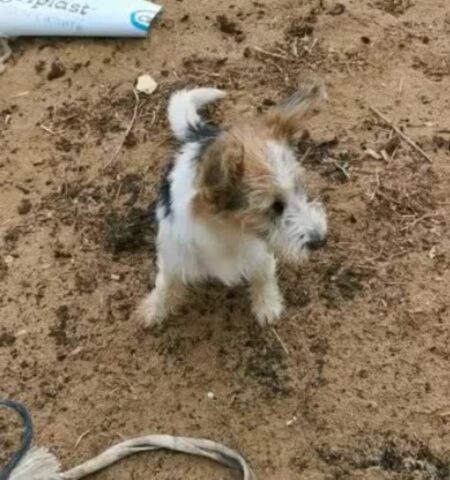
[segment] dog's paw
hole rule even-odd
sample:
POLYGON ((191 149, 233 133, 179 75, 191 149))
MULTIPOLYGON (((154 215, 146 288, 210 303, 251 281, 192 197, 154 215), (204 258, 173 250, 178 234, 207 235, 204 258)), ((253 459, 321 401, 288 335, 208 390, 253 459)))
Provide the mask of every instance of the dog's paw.
POLYGON ((253 297, 252 308, 253 312, 260 326, 264 327, 275 324, 280 318, 283 311, 283 301, 279 291, 266 291, 259 294, 257 298, 253 297))
POLYGON ((141 302, 134 315, 138 322, 145 328, 149 329, 158 326, 162 325, 165 320, 167 316, 167 312, 165 308, 162 304, 155 291, 153 291, 141 302))

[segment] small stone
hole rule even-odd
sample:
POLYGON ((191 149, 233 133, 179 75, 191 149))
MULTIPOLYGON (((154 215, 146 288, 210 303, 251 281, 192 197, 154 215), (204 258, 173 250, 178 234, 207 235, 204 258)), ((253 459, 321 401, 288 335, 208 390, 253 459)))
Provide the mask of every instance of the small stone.
POLYGON ((286 422, 286 426, 290 427, 291 426, 295 423, 296 423, 297 419, 297 417, 295 416, 293 416, 292 419, 291 419, 286 422))
POLYGON ((70 357, 74 357, 80 354, 84 349, 82 346, 80 346, 76 348, 71 352, 69 354, 70 357))
POLYGON ((345 5, 341 4, 342 3, 337 3, 330 9, 328 13, 331 15, 335 16, 340 15, 344 13, 346 9, 345 5))
POLYGON ((15 258, 11 255, 7 255, 4 257, 4 261, 6 265, 11 265, 13 263, 14 259, 15 258))
POLYGON ((32 204, 30 200, 26 198, 24 198, 19 205, 17 210, 20 215, 26 215, 31 210, 32 204))
POLYGON ((140 76, 139 76, 137 80, 136 85, 135 87, 138 92, 147 94, 148 95, 152 94, 156 89, 158 87, 158 83, 148 74, 144 74, 140 76))

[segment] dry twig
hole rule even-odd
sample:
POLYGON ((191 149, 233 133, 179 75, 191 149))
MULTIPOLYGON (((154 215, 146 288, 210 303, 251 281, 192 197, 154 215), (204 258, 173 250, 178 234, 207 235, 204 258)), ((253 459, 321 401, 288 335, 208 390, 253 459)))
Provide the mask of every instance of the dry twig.
POLYGON ((92 430, 90 429, 84 432, 84 433, 80 435, 75 443, 74 448, 74 450, 77 449, 77 448, 81 442, 92 430))
POLYGON ((375 107, 369 106, 370 110, 374 113, 388 125, 393 130, 407 143, 417 152, 425 159, 430 163, 432 163, 431 159, 424 150, 420 147, 409 137, 403 132, 391 121, 385 116, 377 109, 375 107))
POLYGON ((300 157, 299 163, 302 164, 308 158, 310 153, 311 153, 313 147, 309 146, 301 158, 300 157))
POLYGON ((290 353, 287 347, 279 335, 275 328, 272 327, 271 330, 275 337, 278 341, 280 344, 280 345, 285 353, 285 354, 289 356, 290 353))
POLYGON ((125 143, 128 136, 131 132, 133 128, 137 118, 139 109, 139 104, 140 100, 138 91, 134 88, 133 91, 135 98, 135 103, 131 120, 128 126, 121 142, 111 159, 103 166, 103 170, 104 169, 108 168, 115 160, 119 154, 122 148, 125 143))
POLYGON ((55 132, 50 128, 42 124, 39 124, 39 127, 46 132, 52 135, 54 135, 57 133, 55 132))
POLYGON ((289 57, 288 57, 284 55, 271 52, 270 52, 259 47, 253 46, 254 47, 249 47, 256 52, 261 54, 279 59, 286 60, 290 60, 289 57))
POLYGON ((401 231, 411 230, 412 229, 417 225, 421 223, 425 220, 434 220, 438 221, 440 214, 439 212, 434 212, 430 213, 427 213, 421 216, 416 218, 411 222, 402 228, 401 231))
POLYGON ((336 169, 340 171, 345 178, 346 180, 350 180, 351 175, 350 174, 347 168, 347 165, 342 165, 336 160, 333 158, 329 157, 324 160, 324 162, 333 165, 336 169))

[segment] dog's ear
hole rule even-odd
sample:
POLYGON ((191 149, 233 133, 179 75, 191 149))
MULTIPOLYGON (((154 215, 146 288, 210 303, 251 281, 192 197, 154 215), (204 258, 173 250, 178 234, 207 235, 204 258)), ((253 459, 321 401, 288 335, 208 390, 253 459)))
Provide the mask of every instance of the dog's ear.
POLYGON ((326 92, 323 83, 319 82, 305 89, 300 90, 283 102, 269 110, 264 116, 263 120, 270 133, 274 138, 282 140, 290 141, 294 139, 301 133, 305 116, 321 102, 327 98, 326 92))
POLYGON ((243 144, 240 141, 229 135, 225 135, 215 140, 206 150, 201 160, 198 179, 199 183, 199 200, 212 206, 214 210, 234 210, 239 208, 239 204, 242 193, 242 181, 244 174, 244 159, 245 153, 243 144))

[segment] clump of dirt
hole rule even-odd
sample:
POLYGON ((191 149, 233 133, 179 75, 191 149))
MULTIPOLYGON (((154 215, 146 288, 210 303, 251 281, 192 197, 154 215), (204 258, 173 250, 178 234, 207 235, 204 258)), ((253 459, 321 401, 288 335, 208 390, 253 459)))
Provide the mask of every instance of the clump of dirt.
POLYGON ((305 37, 313 35, 315 26, 317 19, 316 15, 314 13, 310 13, 308 16, 304 17, 297 18, 292 20, 290 24, 286 30, 286 37, 292 37, 302 39, 305 37))
POLYGON ((21 202, 18 207, 18 213, 21 215, 26 215, 30 211, 32 207, 32 203, 31 202, 28 198, 25 198, 21 200, 21 202))
POLYGON ((95 135, 96 141, 100 143, 111 134, 121 132, 126 129, 127 115, 135 100, 134 95, 128 92, 118 97, 114 95, 114 87, 107 91, 97 101, 94 108, 87 99, 82 97, 72 101, 64 101, 58 106, 49 106, 44 116, 42 123, 45 123, 51 131, 57 131, 64 132, 65 136, 57 140, 56 144, 56 148, 61 151, 68 152, 75 149, 72 143, 85 139, 87 135, 95 135))
POLYGON ((47 63, 43 60, 39 60, 34 66, 36 73, 38 73, 38 74, 43 72, 45 68, 46 64, 47 63))
POLYGON ((368 276, 366 272, 360 272, 357 268, 340 264, 333 264, 328 267, 325 276, 324 287, 321 296, 328 301, 330 305, 335 305, 342 301, 346 301, 353 300, 357 294, 361 292, 363 288, 363 280, 368 276))
POLYGON ((76 318, 77 316, 73 310, 69 305, 61 305, 56 311, 57 323, 50 327, 49 336, 53 338, 57 346, 62 347, 74 347, 78 344, 78 339, 76 331, 76 318))
POLYGON ((408 178, 408 183, 400 184, 395 180, 392 174, 393 170, 398 168, 398 166, 391 166, 378 176, 375 182, 371 200, 374 211, 385 218, 390 218, 397 222, 409 218, 422 215, 435 208, 436 204, 434 199, 430 192, 436 180, 432 172, 428 169, 421 167, 418 169, 413 163, 409 169, 403 168, 404 179, 408 178))
POLYGON ((244 40, 245 36, 244 32, 242 30, 235 21, 231 20, 225 15, 218 15, 216 19, 218 27, 219 27, 220 31, 228 35, 232 35, 236 41, 241 42, 244 40))
POLYGON ((66 69, 63 63, 58 59, 57 59, 52 62, 49 72, 47 74, 47 79, 50 81, 63 77, 66 73, 66 69))
MULTIPOLYGON (((288 283, 285 289, 285 298, 289 305, 290 306, 294 306, 299 309, 306 307, 311 301, 311 297, 308 291, 304 287, 294 283, 288 283)), ((295 282, 299 280, 294 279, 295 282)))
MULTIPOLYGON (((284 358, 285 354, 280 346, 274 342, 269 342, 267 338, 262 334, 255 332, 246 345, 248 349, 244 362, 244 374, 246 378, 250 379, 262 388, 263 392, 267 395, 272 397, 288 395, 290 391, 289 384, 289 378, 286 373, 286 368, 284 358)), ((255 331, 257 327, 251 327, 255 331)))
POLYGON ((359 470, 367 470, 373 468, 377 468, 383 471, 403 475, 398 478, 412 478, 420 480, 446 480, 450 473, 449 460, 434 454, 426 444, 417 440, 411 440, 407 438, 397 437, 391 433, 383 435, 376 435, 372 438, 361 439, 358 445, 353 450, 336 448, 331 450, 319 448, 318 452, 320 456, 326 463, 343 467, 347 466, 359 470))
POLYGON ((22 228, 19 226, 15 226, 17 227, 12 227, 7 229, 3 236, 4 247, 7 252, 11 252, 15 250, 19 241, 22 232, 22 228))
POLYGON ((154 240, 155 228, 153 208, 144 209, 133 207, 125 214, 120 214, 115 211, 110 211, 105 218, 104 231, 105 247, 115 255, 119 255, 125 252, 131 252, 145 247, 147 248, 152 247, 154 240))
POLYGON ((53 249, 53 254, 56 259, 68 259, 72 258, 72 251, 60 242, 56 241, 54 244, 53 249))
POLYGON ((10 333, 6 332, 1 334, 0 335, 0 348, 3 347, 8 346, 12 346, 15 344, 16 340, 16 336, 10 333))
POLYGON ((436 149, 441 149, 447 152, 450 152, 450 138, 445 138, 441 135, 435 135, 432 140, 434 145, 435 145, 436 149))
POLYGON ((381 10, 392 15, 397 16, 403 15, 407 10, 411 8, 414 4, 412 0, 376 0, 375 5, 381 10))
POLYGON ((56 150, 61 152, 68 153, 73 152, 76 154, 80 154, 81 150, 82 152, 83 144, 80 142, 76 142, 69 139, 65 137, 62 137, 55 142, 55 146, 56 150))
POLYGON ((136 147, 137 144, 139 143, 136 134, 133 132, 129 132, 126 137, 124 141, 124 147, 130 149, 136 147))
POLYGON ((230 20, 226 15, 219 15, 216 19, 219 27, 222 32, 233 35, 236 34, 241 33, 241 31, 237 26, 235 22, 230 20))
POLYGON ((317 170, 325 177, 344 183, 350 180, 351 174, 350 172, 352 161, 355 155, 346 150, 334 151, 339 144, 339 140, 335 137, 329 140, 316 141, 311 138, 307 130, 296 146, 298 158, 302 165, 308 166, 317 170))
POLYGON ((309 132, 306 131, 296 146, 298 156, 302 163, 303 164, 313 167, 317 167, 323 165, 323 161, 332 155, 332 151, 339 145, 339 140, 335 137, 329 140, 316 141, 311 138, 309 132))
POLYGON ((98 283, 95 272, 89 271, 90 270, 85 271, 81 271, 76 272, 75 279, 75 284, 77 291, 81 294, 88 294, 92 293, 97 289, 98 283))

